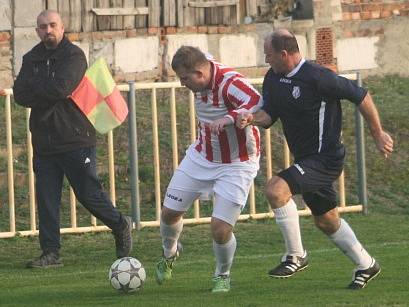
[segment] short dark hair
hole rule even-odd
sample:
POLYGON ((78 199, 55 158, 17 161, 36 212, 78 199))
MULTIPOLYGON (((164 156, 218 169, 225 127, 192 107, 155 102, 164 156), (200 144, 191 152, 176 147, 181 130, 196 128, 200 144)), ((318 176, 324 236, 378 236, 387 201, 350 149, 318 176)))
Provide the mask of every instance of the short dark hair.
POLYGON ((274 32, 271 36, 271 44, 274 50, 278 52, 279 52, 283 50, 287 51, 289 54, 298 53, 299 49, 297 41, 293 33, 290 32, 290 34, 291 35, 274 32))
POLYGON ((181 46, 177 51, 173 57, 172 62, 172 69, 175 71, 182 68, 187 71, 192 71, 198 66, 207 63, 208 61, 205 55, 199 48, 190 46, 181 46))

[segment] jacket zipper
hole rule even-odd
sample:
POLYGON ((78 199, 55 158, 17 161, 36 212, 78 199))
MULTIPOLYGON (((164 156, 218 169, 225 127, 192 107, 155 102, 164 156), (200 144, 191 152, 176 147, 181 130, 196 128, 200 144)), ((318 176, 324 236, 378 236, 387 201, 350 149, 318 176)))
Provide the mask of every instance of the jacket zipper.
POLYGON ((47 68, 47 77, 49 77, 50 73, 50 67, 49 63, 50 65, 50 61, 51 60, 47 59, 47 64, 46 62, 47 68))
MULTIPOLYGON (((47 69, 47 76, 49 79, 50 73, 50 61, 48 58, 46 63, 47 69)), ((48 147, 51 149, 52 148, 51 143, 51 136, 49 131, 47 131, 48 145, 48 147)), ((47 123, 47 127, 48 129, 48 125, 47 123)), ((50 130, 49 128, 48 130, 50 130)))

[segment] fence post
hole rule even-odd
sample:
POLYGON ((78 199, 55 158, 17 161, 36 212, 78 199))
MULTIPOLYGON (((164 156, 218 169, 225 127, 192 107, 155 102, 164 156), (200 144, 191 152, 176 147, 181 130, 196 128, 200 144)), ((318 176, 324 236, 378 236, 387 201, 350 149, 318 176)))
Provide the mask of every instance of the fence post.
MULTIPOLYGON (((358 182, 359 200, 363 207, 363 213, 368 214, 367 188, 366 181, 365 143, 364 134, 364 130, 363 119, 357 106, 355 109, 355 118, 356 152, 357 158, 358 178, 358 182)), ((363 86, 362 85, 361 73, 357 72, 357 81, 359 86, 363 86)))
POLYGON ((129 84, 128 98, 128 105, 129 109, 128 118, 128 125, 129 153, 131 176, 131 199, 132 217, 137 229, 140 229, 140 212, 139 189, 138 152, 137 147, 137 134, 136 117, 135 94, 135 82, 131 81, 127 83, 129 84))
POLYGON ((11 105, 10 94, 7 94, 5 100, 6 132, 7 164, 8 189, 9 212, 9 216, 10 232, 14 233, 16 232, 15 209, 15 202, 14 179, 14 175, 13 154, 12 131, 11 105))

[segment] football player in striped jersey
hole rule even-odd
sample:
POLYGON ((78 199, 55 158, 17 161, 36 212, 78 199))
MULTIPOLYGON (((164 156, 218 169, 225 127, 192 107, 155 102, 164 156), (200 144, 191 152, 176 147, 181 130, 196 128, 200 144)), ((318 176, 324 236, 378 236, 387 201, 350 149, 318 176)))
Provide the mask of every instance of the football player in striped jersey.
POLYGON ((233 228, 246 202, 250 188, 259 168, 260 144, 260 134, 258 128, 250 125, 241 130, 235 126, 235 121, 239 113, 245 111, 256 112, 262 105, 262 97, 243 76, 231 68, 219 63, 208 57, 200 49, 190 46, 181 46, 172 59, 172 67, 179 78, 181 83, 194 92, 195 98, 195 108, 198 121, 198 138, 186 151, 186 155, 174 173, 166 192, 161 217, 160 227, 163 249, 163 255, 156 268, 156 279, 160 285, 171 278, 174 261, 179 253, 178 240, 183 228, 182 217, 197 198, 214 194, 214 204, 211 221, 211 228, 213 239, 213 248, 216 260, 213 293, 228 292, 230 288, 230 270, 236 248, 236 240, 233 232, 233 228))

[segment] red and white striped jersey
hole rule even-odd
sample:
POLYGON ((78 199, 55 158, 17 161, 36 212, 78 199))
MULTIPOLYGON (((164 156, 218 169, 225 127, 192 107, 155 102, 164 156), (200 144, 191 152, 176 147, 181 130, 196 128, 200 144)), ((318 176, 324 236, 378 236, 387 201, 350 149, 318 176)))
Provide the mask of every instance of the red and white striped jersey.
POLYGON ((261 95, 257 91, 242 75, 232 69, 214 61, 210 61, 213 68, 213 76, 208 89, 202 92, 195 93, 195 105, 197 117, 199 121, 198 126, 198 135, 197 139, 193 145, 197 152, 198 152, 209 161, 219 163, 227 163, 245 161, 260 155, 260 134, 257 127, 250 125, 243 129, 237 128, 234 124, 226 126, 220 134, 211 133, 209 125, 213 121, 227 116, 235 120, 240 110, 244 110, 254 112, 261 108, 263 103, 261 95))

